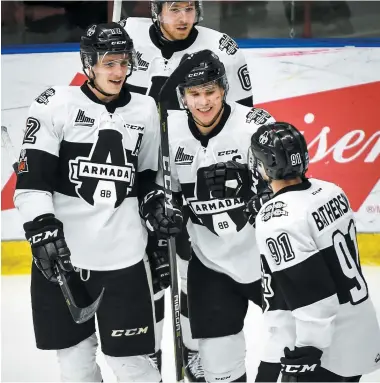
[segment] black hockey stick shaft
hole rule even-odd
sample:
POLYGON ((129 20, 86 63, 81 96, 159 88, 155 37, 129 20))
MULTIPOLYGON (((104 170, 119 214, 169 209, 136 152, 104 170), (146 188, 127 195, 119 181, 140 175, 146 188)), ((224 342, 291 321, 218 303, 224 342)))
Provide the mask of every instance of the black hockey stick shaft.
MULTIPOLYGON (((160 117, 161 133, 161 149, 163 172, 163 178, 165 198, 165 208, 168 218, 173 216, 171 177, 168 123, 168 96, 174 92, 179 83, 192 68, 203 61, 210 55, 211 51, 206 50, 192 55, 179 66, 167 80, 160 91, 158 98, 158 108, 160 117)), ((176 381, 180 382, 184 381, 183 351, 182 332, 180 321, 180 306, 178 280, 176 252, 175 242, 174 238, 169 238, 168 243, 171 277, 171 299, 172 319, 174 343, 176 377, 176 381)))
MULTIPOLYGON (((184 382, 183 352, 182 335, 180 320, 180 306, 178 280, 175 239, 173 238, 168 238, 168 244, 171 278, 171 297, 172 319, 174 343, 176 378, 177 382, 184 382)), ((161 150, 164 182, 165 204, 165 210, 168 217, 172 217, 173 215, 170 161, 167 125, 167 110, 164 102, 160 103, 159 101, 158 108, 160 116, 161 130, 161 150)))
MULTIPOLYGON (((54 271, 59 284, 67 305, 74 321, 79 324, 85 322, 94 316, 101 302, 104 292, 104 287, 102 290, 98 298, 90 305, 88 307, 80 308, 76 305, 66 279, 64 275, 57 264, 54 267, 54 271)), ((18 163, 15 150, 6 127, 1 125, 1 135, 2 143, 8 154, 12 162, 12 167, 16 174, 18 170, 18 163)))

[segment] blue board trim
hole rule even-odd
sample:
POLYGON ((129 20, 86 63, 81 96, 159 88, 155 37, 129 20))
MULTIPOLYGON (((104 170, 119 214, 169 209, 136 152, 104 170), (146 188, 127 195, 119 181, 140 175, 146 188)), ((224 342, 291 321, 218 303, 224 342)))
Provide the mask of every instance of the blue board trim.
MULTIPOLYGON (((315 38, 309 39, 296 38, 292 39, 288 38, 260 38, 256 39, 236 39, 237 42, 240 48, 302 48, 325 47, 344 47, 348 46, 359 47, 380 47, 380 38, 333 38, 319 39, 315 38)), ((1 46, 1 54, 19 54, 42 53, 79 52, 79 43, 61 43, 57 44, 35 44, 21 45, 1 46)))
POLYGON ((292 38, 267 38, 263 39, 235 39, 240 48, 303 48, 326 47, 345 47, 349 46, 360 47, 380 47, 380 38, 327 38, 323 39, 313 38, 309 39, 299 38, 290 39, 292 38))

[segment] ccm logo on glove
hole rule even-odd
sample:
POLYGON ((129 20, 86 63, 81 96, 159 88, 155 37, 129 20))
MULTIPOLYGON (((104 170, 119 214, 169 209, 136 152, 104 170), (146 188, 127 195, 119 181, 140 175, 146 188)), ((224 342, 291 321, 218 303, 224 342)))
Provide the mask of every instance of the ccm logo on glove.
POLYGON ((58 236, 58 229, 57 229, 53 231, 51 231, 47 230, 46 232, 37 234, 30 237, 29 240, 30 244, 32 244, 32 245, 40 242, 44 240, 46 240, 50 238, 57 238, 58 236))
POLYGON ((313 372, 318 365, 319 364, 314 364, 312 365, 282 365, 282 372, 288 373, 291 374, 296 374, 303 373, 309 371, 313 372))

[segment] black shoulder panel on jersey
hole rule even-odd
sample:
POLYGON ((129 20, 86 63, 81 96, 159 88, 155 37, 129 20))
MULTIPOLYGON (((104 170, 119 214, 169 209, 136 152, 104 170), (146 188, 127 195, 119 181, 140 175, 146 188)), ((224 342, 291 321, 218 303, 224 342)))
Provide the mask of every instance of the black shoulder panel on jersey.
POLYGON ((335 284, 328 267, 322 254, 317 252, 305 260, 293 266, 273 273, 273 277, 276 281, 283 294, 288 307, 291 311, 309 305, 327 298, 337 293, 335 284))
POLYGON ((252 95, 250 96, 240 100, 236 101, 237 103, 242 105, 244 106, 251 107, 252 109, 253 105, 253 97, 252 95))
POLYGON ((141 94, 145 95, 147 91, 147 88, 131 84, 127 83, 126 82, 125 86, 129 91, 129 92, 141 94))
POLYGON ((17 178, 16 189, 27 189, 45 191, 53 193, 59 178, 58 174, 59 158, 47 152, 35 149, 22 149, 19 161, 17 178))

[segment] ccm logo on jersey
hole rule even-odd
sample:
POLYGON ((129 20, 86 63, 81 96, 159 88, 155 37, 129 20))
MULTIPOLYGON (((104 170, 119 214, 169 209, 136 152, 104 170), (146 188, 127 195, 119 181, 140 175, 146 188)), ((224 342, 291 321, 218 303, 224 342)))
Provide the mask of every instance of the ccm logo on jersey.
POLYGON ((123 126, 126 128, 139 131, 144 131, 145 129, 145 127, 144 126, 129 124, 127 123, 123 126))
POLYGON ((56 238, 58 235, 58 229, 57 229, 53 231, 45 231, 47 232, 37 234, 29 238, 29 242, 32 244, 35 244, 41 242, 43 239, 44 241, 47 240, 49 238, 56 238))
POLYGON ((317 366, 317 364, 309 365, 286 365, 282 364, 282 372, 291 373, 304 373, 308 371, 314 371, 317 366))
POLYGON ((230 149, 232 150, 227 150, 218 152, 218 156, 230 155, 233 154, 238 153, 238 149, 230 149))
POLYGON ((113 337, 128 336, 132 336, 136 335, 145 334, 148 332, 148 326, 147 326, 143 328, 136 328, 124 330, 112 330, 111 336, 113 337))
POLYGON ((231 378, 231 375, 230 375, 223 377, 218 377, 220 378, 216 377, 215 380, 219 381, 223 381, 228 379, 231 378))
POLYGON ((126 44, 126 41, 115 41, 110 43, 112 44, 110 45, 119 45, 126 44))

